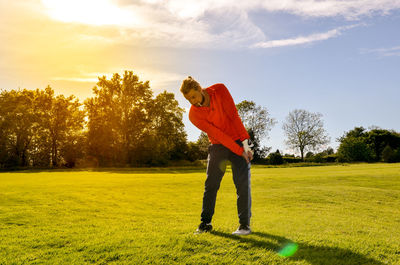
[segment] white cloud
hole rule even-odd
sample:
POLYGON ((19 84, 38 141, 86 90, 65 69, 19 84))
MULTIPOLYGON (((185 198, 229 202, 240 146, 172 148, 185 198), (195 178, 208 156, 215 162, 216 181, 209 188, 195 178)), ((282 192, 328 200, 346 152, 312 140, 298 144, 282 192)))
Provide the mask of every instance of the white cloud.
POLYGON ((334 29, 330 30, 326 32, 321 33, 317 33, 306 36, 301 36, 293 38, 277 40, 273 40, 262 42, 257 43, 252 46, 255 48, 270 48, 288 46, 300 45, 305 44, 309 44, 314 42, 321 41, 336 37, 342 34, 342 31, 345 30, 353 28, 360 25, 352 25, 350 26, 341 27, 334 29))
POLYGON ((363 54, 369 53, 373 53, 377 54, 381 56, 400 56, 400 46, 397 46, 388 48, 368 49, 362 49, 361 52, 363 54))
POLYGON ((273 40, 269 41, 256 43, 253 47, 258 48, 269 48, 287 46, 291 46, 310 43, 317 41, 327 40, 327 39, 338 36, 340 34, 339 30, 335 29, 334 29, 327 32, 314 34, 307 36, 301 36, 294 38, 277 40, 273 40))
POLYGON ((358 19, 363 16, 370 16, 377 13, 386 14, 391 11, 400 8, 400 0, 349 0, 345 1, 339 0, 329 0, 325 1, 315 0, 288 0, 284 1, 276 0, 271 0, 269 1, 260 1, 262 6, 265 10, 272 11, 285 12, 305 17, 328 17, 341 16, 349 20, 358 19))
MULTIPOLYGON (((276 47, 302 44, 329 39, 340 35, 343 29, 333 29, 324 33, 319 33, 282 40, 270 40, 261 29, 262 25, 258 25, 249 17, 252 11, 263 11, 267 13, 284 13, 298 16, 304 18, 339 17, 349 20, 359 20, 366 16, 379 15, 385 15, 396 9, 400 9, 400 0, 328 0, 324 1, 318 0, 255 0, 241 1, 217 0, 100 0, 104 8, 97 12, 93 8, 93 17, 83 18, 72 16, 75 22, 99 24, 104 16, 100 11, 108 9, 121 16, 115 15, 109 24, 117 24, 115 31, 120 33, 118 37, 112 37, 113 42, 132 44, 144 44, 148 46, 191 47, 221 48, 256 47, 276 47)), ((64 2, 71 6, 76 0, 71 1, 63 0, 43 0, 49 7, 52 2, 64 2)), ((58 19, 61 19, 67 15, 63 9, 58 19)), ((89 2, 94 0, 81 0, 79 2, 89 2)), ((53 19, 57 19, 57 15, 52 14, 53 19)), ((60 9, 54 6, 55 10, 60 9)))
POLYGON ((227 10, 231 9, 240 10, 247 13, 249 11, 262 9, 273 12, 283 12, 293 14, 300 16, 313 17, 323 17, 342 16, 348 19, 356 19, 362 16, 368 16, 377 13, 386 14, 392 10, 400 8, 400 0, 394 0, 324 0, 255 0, 240 1, 220 0, 168 0, 164 1, 150 0, 143 0, 142 3, 148 3, 166 8, 169 12, 182 18, 197 18, 202 16, 205 12, 214 10, 223 9, 227 10))
POLYGON ((246 12, 240 11, 233 8, 220 8, 211 9, 199 6, 193 2, 193 6, 198 7, 190 10, 189 5, 178 6, 176 3, 165 3, 158 5, 150 5, 130 6, 126 8, 135 8, 141 15, 141 19, 143 23, 140 27, 133 27, 129 25, 125 25, 119 28, 120 38, 116 41, 120 42, 134 44, 144 44, 148 46, 190 47, 227 48, 247 47, 252 43, 266 38, 261 29, 250 20, 246 12))

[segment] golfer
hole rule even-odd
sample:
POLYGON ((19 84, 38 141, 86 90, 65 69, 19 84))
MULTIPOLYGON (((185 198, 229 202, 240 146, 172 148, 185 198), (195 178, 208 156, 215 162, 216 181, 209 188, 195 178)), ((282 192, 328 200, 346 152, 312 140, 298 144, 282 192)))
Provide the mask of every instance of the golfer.
POLYGON ((250 225, 251 209, 250 176, 250 162, 253 157, 252 151, 248 145, 249 136, 239 116, 233 100, 227 88, 222 84, 216 84, 206 88, 202 88, 198 82, 189 76, 182 83, 180 90, 184 96, 192 105, 190 109, 189 116, 190 121, 198 128, 206 133, 211 143, 208 150, 207 178, 205 184, 201 217, 201 223, 196 231, 197 233, 208 232, 212 230, 211 222, 214 212, 217 193, 223 176, 225 172, 226 164, 227 159, 231 162, 234 182, 236 187, 237 199, 237 207, 240 227, 232 234, 239 235, 247 235, 251 233, 250 225))

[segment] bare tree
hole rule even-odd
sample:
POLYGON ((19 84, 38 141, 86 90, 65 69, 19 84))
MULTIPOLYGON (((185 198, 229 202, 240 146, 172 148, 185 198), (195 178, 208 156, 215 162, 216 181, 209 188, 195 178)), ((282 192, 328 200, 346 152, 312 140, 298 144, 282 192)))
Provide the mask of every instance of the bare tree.
POLYGON ((275 119, 269 116, 271 115, 266 108, 261 106, 257 106, 255 102, 245 100, 236 105, 239 115, 242 121, 250 136, 250 138, 254 145, 254 152, 255 150, 254 159, 256 160, 265 157, 271 148, 269 147, 261 146, 261 141, 264 139, 268 139, 269 132, 276 123, 275 119))
POLYGON ((318 113, 312 113, 305 110, 297 109, 291 111, 287 117, 286 116, 286 121, 283 125, 283 129, 288 139, 284 142, 291 148, 300 150, 302 160, 304 160, 304 150, 313 150, 317 149, 320 145, 324 145, 330 143, 330 139, 323 127, 323 121, 321 120, 322 114, 318 113))

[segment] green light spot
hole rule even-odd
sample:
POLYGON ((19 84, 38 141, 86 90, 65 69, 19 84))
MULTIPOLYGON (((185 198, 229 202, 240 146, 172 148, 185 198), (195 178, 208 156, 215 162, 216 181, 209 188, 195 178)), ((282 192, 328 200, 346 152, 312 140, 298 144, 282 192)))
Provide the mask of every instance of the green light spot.
POLYGON ((219 169, 223 172, 225 172, 227 164, 227 160, 222 160, 219 165, 219 169))
POLYGON ((284 257, 289 257, 293 255, 294 255, 298 248, 298 245, 295 243, 290 243, 285 246, 278 252, 279 256, 284 257))

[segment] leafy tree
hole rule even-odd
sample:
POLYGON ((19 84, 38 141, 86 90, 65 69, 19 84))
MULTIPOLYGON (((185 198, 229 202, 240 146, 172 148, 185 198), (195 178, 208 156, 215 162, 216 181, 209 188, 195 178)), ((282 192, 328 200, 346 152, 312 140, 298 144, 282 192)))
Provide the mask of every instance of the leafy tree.
POLYGON ((352 130, 346 133, 345 134, 343 137, 339 138, 339 141, 344 138, 347 137, 352 137, 356 138, 363 137, 367 137, 367 133, 366 129, 361 126, 362 127, 356 127, 352 130))
MULTIPOLYGON (((42 132, 48 134, 46 138, 50 147, 51 159, 52 166, 59 166, 64 154, 64 156, 68 154, 69 165, 71 165, 72 153, 73 144, 83 128, 85 115, 84 111, 80 110, 81 105, 78 100, 73 95, 66 98, 62 95, 55 97, 54 91, 49 85, 44 91, 37 91, 38 97, 37 102, 40 103, 40 113, 42 132)), ((78 148, 76 145, 74 149, 78 148)))
POLYGON ((195 142, 189 142, 187 148, 186 155, 186 159, 193 162, 194 161, 201 159, 203 159, 200 156, 200 149, 199 145, 195 142))
POLYGON ((0 142, 3 149, 1 153, 2 160, 1 164, 6 167, 15 166, 29 166, 29 149, 36 130, 38 126, 38 117, 34 110, 33 95, 33 91, 25 90, 14 90, 8 91, 2 90, 0 98, 0 124, 2 140, 0 142))
POLYGON ((165 164, 171 159, 182 159, 186 147, 186 135, 182 120, 183 110, 179 106, 172 93, 163 92, 154 98, 148 82, 139 81, 139 77, 131 71, 125 71, 122 77, 118 74, 114 74, 110 81, 105 77, 99 78, 97 85, 93 90, 95 96, 84 103, 88 112, 88 130, 87 149, 88 155, 96 158, 100 166, 117 165, 160 165, 165 164))
POLYGON ((302 160, 304 161, 304 150, 316 150, 319 146, 324 145, 330 142, 330 140, 323 126, 323 121, 321 120, 322 114, 318 113, 312 113, 305 110, 297 109, 289 113, 286 119, 286 121, 283 125, 283 129, 287 137, 286 144, 290 147, 294 149, 298 149, 300 151, 302 160))
POLYGON ((73 96, 66 98, 63 95, 55 97, 54 92, 49 86, 44 90, 20 90, 2 91, 0 102, 0 121, 1 135, 5 135, 0 142, 3 151, 1 153, 2 164, 6 166, 50 166, 50 162, 54 166, 59 165, 59 161, 63 160, 61 152, 66 142, 83 128, 84 113, 79 110, 80 104, 73 96))
POLYGON ((400 135, 398 132, 375 128, 369 131, 362 127, 355 127, 354 129, 346 133, 337 140, 340 142, 338 153, 338 159, 346 161, 386 161, 392 159, 390 153, 394 154, 396 149, 400 148, 400 135), (385 154, 383 152, 386 148, 385 154))
POLYGON ((250 136, 250 139, 254 145, 254 160, 256 161, 262 158, 265 158, 267 154, 270 150, 270 148, 261 146, 261 141, 268 138, 268 133, 277 122, 271 117, 268 111, 265 107, 257 106, 255 102, 245 100, 236 105, 238 113, 242 121, 250 136))
POLYGON ((383 149, 382 154, 382 158, 384 162, 393 162, 395 153, 394 154, 394 150, 388 145, 383 149))
POLYGON ((88 113, 88 154, 98 159, 99 165, 104 166, 115 164, 124 165, 130 163, 134 164, 140 155, 138 145, 143 144, 144 136, 150 131, 149 104, 151 104, 152 92, 150 89, 148 81, 144 82, 140 81, 137 75, 130 71, 126 71, 122 77, 117 73, 109 80, 104 76, 99 78, 97 85, 92 89, 95 96, 85 101, 85 105, 88 113))
POLYGON ((189 142, 188 145, 187 154, 186 156, 189 161, 202 160, 207 159, 208 153, 208 148, 210 144, 207 134, 203 132, 201 132, 197 141, 195 142, 189 142))
POLYGON ((340 143, 337 154, 339 162, 353 162, 360 161, 369 162, 373 160, 374 155, 372 150, 368 144, 366 140, 368 136, 366 129, 362 127, 355 127, 352 131, 346 132, 343 136, 338 139, 340 143))
POLYGON ((54 99, 54 92, 49 86, 44 90, 36 89, 34 99, 35 112, 38 117, 39 126, 37 128, 35 135, 32 140, 31 147, 30 157, 32 162, 32 166, 37 167, 48 167, 52 165, 52 157, 54 157, 52 153, 52 144, 49 125, 50 121, 48 120, 51 115, 50 113, 54 99))
MULTIPOLYGON (((4 125, 4 121, 1 112, 0 114, 0 168, 5 167, 6 162, 8 158, 7 141, 7 134, 6 129, 4 125)), ((1 111, 1 108, 0 110, 1 111)))
POLYGON ((373 153, 372 151, 363 139, 359 137, 348 137, 343 140, 340 145, 337 152, 338 156, 338 160, 341 162, 359 162, 363 161, 368 162, 372 161, 373 157, 373 153))
POLYGON ((206 133, 202 132, 201 133, 196 142, 189 142, 188 145, 188 149, 187 158, 189 161, 202 160, 207 159, 208 153, 208 149, 210 145, 209 139, 206 133))
POLYGON ((334 154, 334 149, 332 147, 328 147, 328 148, 322 151, 321 154, 325 156, 332 155, 334 154))
POLYGON ((398 149, 394 150, 393 161, 391 162, 400 162, 400 146, 398 149))
POLYGON ((144 162, 148 164, 165 164, 170 160, 180 160, 184 158, 184 152, 181 151, 186 148, 186 133, 184 129, 184 125, 182 119, 184 110, 180 108, 178 103, 175 99, 174 94, 165 91, 157 95, 153 102, 150 114, 151 127, 146 139, 152 139, 149 141, 154 141, 155 145, 149 147, 151 148, 147 150, 150 161, 144 162))
POLYGON ((325 161, 324 157, 322 153, 319 153, 315 154, 312 160, 313 162, 317 163, 321 163, 325 162, 325 161))
POLYGON ((391 131, 383 129, 376 128, 367 132, 366 142, 371 148, 374 152, 374 155, 375 161, 380 161, 384 158, 382 158, 383 151, 386 146, 390 146, 392 150, 396 149, 400 147, 400 134, 394 131, 391 131))
POLYGON ((206 159, 208 155, 208 149, 210 145, 210 143, 207 134, 203 132, 202 131, 196 143, 199 147, 200 154, 199 155, 200 159, 206 159))
POLYGON ((382 152, 382 160, 385 162, 391 163, 400 162, 400 148, 394 150, 388 145, 387 145, 382 152))

